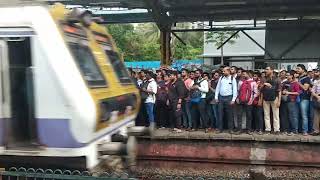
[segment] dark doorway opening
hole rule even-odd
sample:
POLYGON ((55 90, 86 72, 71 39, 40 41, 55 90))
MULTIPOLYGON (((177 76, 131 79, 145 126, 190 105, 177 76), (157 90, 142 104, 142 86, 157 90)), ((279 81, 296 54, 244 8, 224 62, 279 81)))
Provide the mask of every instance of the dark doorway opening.
POLYGON ((11 118, 9 122, 8 148, 25 147, 30 147, 35 139, 36 135, 36 127, 34 112, 34 97, 33 78, 32 67, 30 37, 26 37, 20 38, 13 38, 7 39, 8 50, 9 66, 10 84, 11 114, 11 118))

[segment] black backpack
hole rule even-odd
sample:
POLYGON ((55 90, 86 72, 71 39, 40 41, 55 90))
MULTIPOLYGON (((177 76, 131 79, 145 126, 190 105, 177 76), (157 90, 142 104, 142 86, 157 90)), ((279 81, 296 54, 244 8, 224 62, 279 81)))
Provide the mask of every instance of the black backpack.
MULTIPOLYGON (((148 98, 149 94, 143 91, 140 91, 141 99, 143 101, 144 101, 148 98)), ((147 89, 149 82, 150 81, 144 81, 144 82, 140 84, 140 89, 147 89)))

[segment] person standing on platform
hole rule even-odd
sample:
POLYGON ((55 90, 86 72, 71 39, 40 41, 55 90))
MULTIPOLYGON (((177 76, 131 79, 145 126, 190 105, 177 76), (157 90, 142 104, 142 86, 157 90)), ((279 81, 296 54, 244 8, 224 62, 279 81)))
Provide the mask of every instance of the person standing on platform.
MULTIPOLYGON (((289 125, 287 129, 289 137, 290 136, 298 133, 298 108, 297 99, 299 95, 300 89, 300 87, 294 76, 295 72, 296 71, 291 71, 289 75, 287 77, 287 81, 283 83, 283 87, 282 96, 286 97, 287 100, 286 101, 285 105, 287 106, 288 118, 289 125)), ((286 98, 281 98, 284 99, 286 98)))
POLYGON ((312 99, 313 103, 312 103, 314 111, 313 127, 313 131, 312 135, 319 135, 320 133, 320 127, 319 129, 320 123, 320 70, 318 69, 314 71, 314 77, 312 91, 312 99))
POLYGON ((309 131, 309 127, 308 124, 313 124, 312 121, 314 121, 309 119, 310 114, 310 103, 311 93, 309 89, 311 86, 311 80, 309 76, 307 76, 307 74, 305 66, 302 64, 298 64, 296 68, 296 70, 299 75, 299 83, 301 91, 300 98, 300 109, 302 120, 302 132, 304 136, 308 135, 308 132, 313 130, 310 129, 309 131))
MULTIPOLYGON (((289 131, 289 124, 288 109, 288 105, 287 105, 289 98, 286 98, 289 96, 284 95, 286 96, 281 96, 281 103, 279 111, 280 125, 280 131, 284 133, 290 132, 289 131)), ((287 78, 289 75, 290 77, 290 73, 288 73, 284 70, 283 69, 280 73, 280 80, 282 88, 283 90, 285 86, 288 83, 287 78)), ((296 79, 295 76, 294 79, 296 79)))
POLYGON ((148 126, 149 124, 150 123, 146 122, 147 120, 147 113, 145 103, 146 98, 147 100, 148 94, 141 89, 143 89, 147 88, 148 84, 148 82, 146 78, 145 71, 143 70, 138 73, 137 85, 139 89, 140 93, 141 100, 141 104, 139 112, 135 121, 136 126, 148 126))
POLYGON ((182 69, 182 77, 185 85, 188 91, 188 95, 187 96, 184 100, 182 105, 183 119, 183 125, 188 131, 192 129, 192 121, 191 110, 190 97, 190 93, 189 93, 193 83, 193 81, 190 77, 189 79, 189 71, 186 69, 182 69))
POLYGON ((147 111, 148 120, 150 124, 150 128, 154 129, 156 127, 154 115, 154 108, 156 100, 156 95, 158 87, 156 82, 154 78, 152 78, 153 74, 152 72, 148 71, 147 70, 146 75, 147 84, 146 88, 142 88, 142 92, 146 93, 147 94, 145 102, 146 111, 147 111))
POLYGON ((172 117, 172 121, 170 122, 171 126, 172 129, 177 132, 181 132, 182 124, 182 106, 186 93, 187 89, 182 79, 180 78, 178 78, 178 72, 176 71, 172 71, 168 73, 170 74, 169 75, 171 82, 168 88, 168 96, 170 109, 171 111, 170 116, 172 117))
MULTIPOLYGON (((245 112, 246 125, 246 129, 248 134, 252 134, 253 132, 253 126, 252 128, 253 120, 253 102, 255 98, 256 98, 258 94, 258 90, 256 82, 252 79, 252 75, 253 76, 251 71, 243 71, 242 74, 243 80, 239 82, 239 94, 237 100, 241 111, 237 113, 239 117, 238 120, 242 119, 243 112, 245 112)), ((238 130, 242 130, 239 127, 238 130)), ((238 122, 239 124, 242 122, 238 122)))
POLYGON ((274 74, 274 70, 272 67, 268 67, 265 69, 266 77, 262 79, 262 84, 263 86, 261 90, 263 101, 264 117, 266 132, 268 135, 271 131, 271 121, 270 123, 271 118, 270 116, 271 114, 270 107, 271 105, 273 117, 273 129, 275 133, 276 134, 280 134, 279 109, 281 101, 281 84, 279 80, 274 74))
POLYGON ((259 72, 255 72, 253 76, 253 80, 257 83, 258 91, 256 96, 253 102, 253 114, 255 122, 255 129, 259 135, 262 135, 263 133, 264 120, 263 115, 263 106, 262 108, 263 102, 261 95, 261 87, 262 89, 261 82, 261 73, 259 72))
POLYGON ((236 79, 232 76, 230 71, 230 67, 225 67, 223 70, 223 75, 219 80, 216 88, 215 97, 215 101, 218 102, 219 112, 218 111, 219 116, 217 124, 218 132, 217 130, 218 133, 223 131, 223 123, 224 115, 228 125, 228 130, 233 131, 235 126, 233 114, 234 114, 233 109, 238 93, 237 92, 237 84, 236 79))
POLYGON ((210 92, 211 90, 213 94, 213 98, 209 104, 209 105, 211 109, 212 117, 213 121, 211 123, 211 128, 212 128, 216 129, 217 127, 218 117, 219 119, 218 110, 218 104, 215 100, 215 94, 217 85, 220 78, 220 74, 219 71, 214 71, 212 74, 212 79, 210 81, 209 86, 210 92))
POLYGON ((169 110, 167 102, 168 100, 168 86, 170 82, 168 75, 164 75, 160 74, 158 76, 159 80, 161 77, 161 81, 157 81, 158 88, 156 96, 155 113, 155 117, 157 125, 157 127, 162 128, 168 127, 169 117, 169 110))
POLYGON ((209 118, 207 114, 206 107, 206 94, 208 93, 209 89, 208 81, 202 78, 202 70, 199 69, 195 71, 195 79, 190 91, 190 98, 192 110, 193 128, 194 131, 200 127, 203 128, 207 133, 209 126, 209 118))

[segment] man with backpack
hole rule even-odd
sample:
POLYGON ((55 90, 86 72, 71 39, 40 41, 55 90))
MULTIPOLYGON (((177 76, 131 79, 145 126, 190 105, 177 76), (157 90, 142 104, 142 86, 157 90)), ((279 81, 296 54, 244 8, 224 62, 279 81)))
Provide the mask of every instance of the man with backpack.
POLYGON ((217 129, 218 129, 217 133, 219 133, 223 131, 223 123, 224 115, 228 125, 228 130, 233 131, 235 123, 234 124, 233 113, 234 115, 233 109, 237 96, 237 84, 236 80, 230 73, 230 67, 225 67, 223 70, 223 75, 219 80, 216 88, 215 97, 216 102, 218 102, 219 112, 218 114, 219 116, 217 124, 217 129))
POLYGON ((190 91, 190 100, 192 108, 193 130, 192 128, 193 131, 199 128, 199 123, 200 121, 200 126, 205 129, 206 132, 208 132, 209 124, 209 120, 206 109, 206 94, 209 90, 208 81, 202 78, 202 70, 199 69, 195 71, 195 78, 190 91))
MULTIPOLYGON (((243 80, 239 82, 239 94, 237 99, 238 103, 240 112, 238 112, 238 124, 242 124, 243 123, 239 120, 243 120, 242 119, 243 112, 245 112, 246 122, 246 127, 247 133, 251 135, 253 131, 252 132, 253 111, 252 113, 253 107, 253 103, 254 99, 258 96, 258 91, 257 84, 253 79, 253 73, 250 71, 245 71, 245 69, 242 73, 243 80)), ((238 130, 241 131, 241 127, 238 127, 238 130)))
POLYGON ((266 76, 267 77, 263 78, 261 83, 262 85, 261 94, 262 92, 263 106, 264 112, 265 130, 268 135, 271 131, 270 114, 271 114, 270 109, 270 105, 272 109, 273 119, 273 129, 275 133, 276 134, 280 134, 280 128, 279 113, 279 109, 281 101, 281 85, 280 81, 274 74, 274 69, 271 67, 267 67, 265 70, 266 76))
POLYGON ((178 72, 176 71, 172 71, 168 73, 170 74, 169 75, 171 82, 168 88, 168 96, 169 104, 171 112, 170 114, 172 118, 172 122, 170 122, 170 125, 173 130, 177 132, 181 132, 182 122, 182 104, 186 96, 186 92, 187 90, 185 85, 182 79, 180 78, 178 78, 178 72))
POLYGON ((154 115, 154 108, 156 100, 156 96, 155 96, 157 92, 157 84, 154 78, 152 78, 153 74, 152 72, 148 71, 145 72, 146 76, 146 78, 145 87, 144 85, 141 89, 141 96, 145 96, 143 99, 145 98, 144 104, 146 109, 151 130, 152 129, 156 128, 155 120, 154 115), (144 94, 146 95, 143 95, 144 94))

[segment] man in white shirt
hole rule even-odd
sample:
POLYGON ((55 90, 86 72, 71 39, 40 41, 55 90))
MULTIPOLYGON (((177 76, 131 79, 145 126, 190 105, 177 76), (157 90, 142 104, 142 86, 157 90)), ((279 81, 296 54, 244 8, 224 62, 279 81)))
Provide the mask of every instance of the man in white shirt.
POLYGON ((202 78, 202 70, 196 70, 195 73, 195 79, 191 86, 191 99, 193 127, 193 131, 200 127, 198 122, 200 122, 200 126, 205 129, 206 132, 208 132, 209 124, 209 118, 206 109, 206 94, 208 93, 209 89, 208 81, 202 78), (194 101, 194 96, 192 95, 197 93, 197 91, 199 92, 200 90, 199 102, 194 101))
POLYGON ((233 114, 234 114, 233 109, 237 96, 237 84, 236 80, 230 73, 230 67, 225 67, 223 70, 223 75, 219 80, 216 88, 215 99, 217 103, 218 101, 219 111, 219 117, 217 123, 218 132, 221 132, 223 129, 223 122, 224 116, 226 116, 226 120, 228 124, 228 128, 231 132, 235 127, 235 126, 233 114))
POLYGON ((154 106, 156 101, 156 96, 155 96, 157 92, 157 85, 156 81, 152 77, 152 72, 148 71, 147 73, 146 71, 146 78, 148 82, 148 85, 146 89, 144 88, 141 90, 143 91, 147 93, 148 93, 148 95, 144 103, 146 108, 147 113, 149 122, 150 122, 150 126, 151 128, 155 128, 154 110, 154 106))

